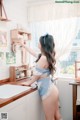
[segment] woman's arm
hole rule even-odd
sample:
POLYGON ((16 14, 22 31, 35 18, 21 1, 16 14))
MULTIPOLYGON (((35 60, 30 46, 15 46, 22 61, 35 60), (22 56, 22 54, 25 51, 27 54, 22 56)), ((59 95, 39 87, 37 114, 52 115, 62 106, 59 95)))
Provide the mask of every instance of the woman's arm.
MULTIPOLYGON (((42 74, 43 73, 39 74, 36 74, 31 77, 31 79, 26 82, 22 83, 22 85, 30 85, 41 78, 42 74)), ((37 63, 39 67, 40 68, 44 68, 46 64, 47 60, 45 56, 41 56, 41 57, 37 63)))
POLYGON ((22 46, 23 47, 32 55, 37 58, 37 53, 32 49, 27 46, 26 47, 23 43, 22 46))
POLYGON ((33 76, 31 79, 26 82, 21 83, 22 85, 26 85, 29 86, 36 81, 39 80, 40 77, 38 76, 33 76))

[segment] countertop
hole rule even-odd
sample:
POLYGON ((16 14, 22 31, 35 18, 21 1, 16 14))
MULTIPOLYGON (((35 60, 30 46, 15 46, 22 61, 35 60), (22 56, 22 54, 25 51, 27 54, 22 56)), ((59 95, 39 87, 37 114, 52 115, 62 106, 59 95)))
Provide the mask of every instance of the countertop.
POLYGON ((80 81, 72 80, 69 82, 69 85, 80 85, 80 81))
MULTIPOLYGON (((16 95, 13 97, 8 98, 4 99, 0 98, 0 108, 16 100, 20 98, 33 92, 38 89, 35 88, 35 89, 30 88, 32 89, 28 90, 27 90, 21 93, 16 95)), ((8 82, 4 84, 7 84, 20 85, 21 85, 21 83, 25 82, 29 79, 23 79, 25 80, 21 80, 16 82, 8 82)))

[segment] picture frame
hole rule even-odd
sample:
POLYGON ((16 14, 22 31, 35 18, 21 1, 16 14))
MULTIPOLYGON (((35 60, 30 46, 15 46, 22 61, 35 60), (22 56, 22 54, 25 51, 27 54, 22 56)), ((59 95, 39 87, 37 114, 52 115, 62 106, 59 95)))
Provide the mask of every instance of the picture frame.
POLYGON ((0 52, 0 60, 3 60, 4 58, 4 52, 0 52))
POLYGON ((0 47, 7 47, 7 32, 5 31, 0 31, 0 47))
POLYGON ((15 53, 11 52, 6 52, 6 64, 15 64, 16 62, 16 57, 15 53))

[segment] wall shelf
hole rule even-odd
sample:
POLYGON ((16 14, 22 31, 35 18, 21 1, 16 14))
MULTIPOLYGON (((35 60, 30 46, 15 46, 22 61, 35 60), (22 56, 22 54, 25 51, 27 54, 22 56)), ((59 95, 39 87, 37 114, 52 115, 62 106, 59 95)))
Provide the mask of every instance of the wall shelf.
MULTIPOLYGON (((11 48, 13 52, 14 52, 18 51, 16 50, 16 46, 17 46, 21 47, 23 43, 25 46, 27 43, 27 41, 31 40, 31 34, 25 30, 21 29, 13 29, 10 31, 11 41, 11 48)), ((22 60, 21 59, 22 64, 26 64, 26 52, 25 48, 22 47, 21 52, 21 58, 22 60)))
POLYGON ((6 21, 7 22, 11 20, 8 20, 8 18, 3 4, 3 0, 0 0, 0 21, 6 21))
POLYGON ((0 21, 4 21, 8 22, 11 21, 5 18, 0 18, 0 21))
POLYGON ((11 82, 15 82, 19 80, 21 80, 27 78, 27 72, 28 66, 27 65, 23 65, 21 66, 10 66, 10 80, 11 82))

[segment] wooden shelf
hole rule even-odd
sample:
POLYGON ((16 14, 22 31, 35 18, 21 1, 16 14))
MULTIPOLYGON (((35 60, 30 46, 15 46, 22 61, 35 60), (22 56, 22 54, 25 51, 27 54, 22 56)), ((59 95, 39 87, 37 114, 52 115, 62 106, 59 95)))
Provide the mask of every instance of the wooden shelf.
POLYGON ((8 22, 11 21, 5 18, 0 18, 0 21, 4 21, 8 22))
POLYGON ((21 66, 10 66, 10 80, 11 82, 15 82, 19 80, 21 80, 27 78, 27 70, 28 66, 27 65, 23 65, 21 66))
MULTIPOLYGON (((21 69, 18 71, 26 71, 26 69, 21 69)), ((16 71, 17 71, 17 70, 16 69, 16 71)))
POLYGON ((27 79, 27 77, 24 77, 20 78, 16 78, 17 81, 24 79, 27 79))
MULTIPOLYGON (((11 37, 12 41, 16 39, 17 40, 20 40, 19 35, 23 37, 24 37, 24 34, 26 36, 26 40, 31 40, 31 33, 27 33, 29 32, 22 30, 24 29, 14 29, 12 30, 11 31, 11 37)), ((24 41, 24 38, 20 38, 23 39, 24 41)), ((16 42, 16 41, 15 40, 15 42, 16 42)), ((19 41, 19 42, 20 42, 21 41, 19 41)))
MULTIPOLYGON (((28 32, 22 29, 13 29, 10 31, 11 41, 11 48, 12 52, 15 52, 13 53, 17 52, 17 46, 19 46, 19 47, 23 45, 21 44, 26 45, 27 43, 27 41, 31 40, 31 34, 28 32)), ((21 51, 21 62, 22 64, 26 64, 26 57, 27 59, 26 53, 27 53, 25 48, 20 49, 21 51)))
POLYGON ((6 21, 7 22, 11 20, 8 20, 7 14, 5 8, 4 7, 3 0, 0 0, 0 21, 6 21))
POLYGON ((21 34, 26 34, 31 35, 31 34, 23 30, 18 30, 18 33, 21 34))

